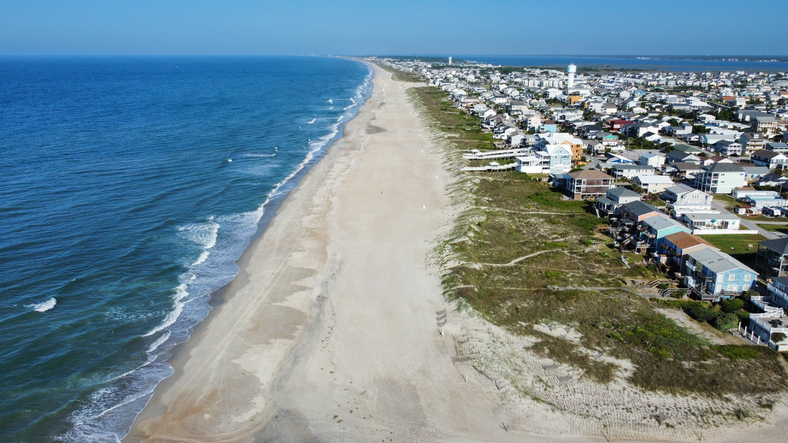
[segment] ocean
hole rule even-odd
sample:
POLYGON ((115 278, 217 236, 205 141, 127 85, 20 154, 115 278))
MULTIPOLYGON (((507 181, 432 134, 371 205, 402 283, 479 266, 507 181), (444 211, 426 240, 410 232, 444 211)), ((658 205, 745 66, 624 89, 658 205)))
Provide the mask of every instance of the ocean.
POLYGON ((155 386, 174 371, 167 363, 170 349, 188 339, 193 327, 209 314, 211 296, 238 273, 236 262, 255 235, 259 234, 279 203, 341 133, 343 124, 353 117, 371 89, 371 70, 363 63, 337 58, 307 57, 0 57, 0 220, 3 226, 0 250, 0 441, 119 441, 151 396, 155 386))

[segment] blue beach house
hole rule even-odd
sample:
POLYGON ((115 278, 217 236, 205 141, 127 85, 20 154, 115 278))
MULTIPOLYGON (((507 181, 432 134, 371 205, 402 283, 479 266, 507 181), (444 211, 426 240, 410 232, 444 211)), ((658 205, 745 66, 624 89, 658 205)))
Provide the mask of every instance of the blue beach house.
POLYGON ((640 233, 641 238, 646 238, 652 249, 656 249, 657 254, 664 254, 664 251, 661 250, 662 240, 666 236, 680 232, 690 233, 690 229, 677 221, 662 214, 644 219, 642 223, 644 230, 640 233))
POLYGON ((695 297, 705 300, 717 301, 732 298, 752 288, 757 279, 757 273, 729 255, 710 248, 706 248, 689 253, 685 266, 685 283, 695 297))

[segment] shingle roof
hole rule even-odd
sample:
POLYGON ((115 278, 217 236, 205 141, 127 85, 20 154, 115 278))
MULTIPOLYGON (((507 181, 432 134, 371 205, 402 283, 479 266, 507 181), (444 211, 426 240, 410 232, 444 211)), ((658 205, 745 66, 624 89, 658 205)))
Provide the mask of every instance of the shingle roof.
POLYGON ((759 242, 759 245, 763 246, 782 255, 788 255, 788 237, 778 238, 780 239, 767 240, 759 242))
POLYGON ((575 179, 612 179, 614 178, 600 171, 592 170, 585 170, 567 174, 566 175, 575 179))
POLYGON ((685 250, 692 247, 700 245, 704 245, 714 247, 712 244, 702 238, 692 234, 684 232, 676 232, 678 233, 671 234, 663 238, 682 250, 685 250))
POLYGON ((607 194, 612 195, 618 197, 639 197, 639 194, 629 189, 622 187, 617 187, 611 189, 607 191, 607 194))
POLYGON ((742 269, 754 273, 756 272, 737 260, 726 254, 710 248, 706 248, 698 251, 689 253, 689 255, 704 266, 710 269, 717 274, 735 269, 742 269))
POLYGON ((714 173, 725 172, 743 172, 742 167, 736 164, 730 163, 713 163, 715 164, 703 167, 710 172, 714 173))
POLYGON ((622 205, 622 208, 626 208, 627 212, 629 212, 638 217, 652 212, 659 212, 659 210, 653 206, 649 204, 645 203, 641 201, 635 201, 622 205))

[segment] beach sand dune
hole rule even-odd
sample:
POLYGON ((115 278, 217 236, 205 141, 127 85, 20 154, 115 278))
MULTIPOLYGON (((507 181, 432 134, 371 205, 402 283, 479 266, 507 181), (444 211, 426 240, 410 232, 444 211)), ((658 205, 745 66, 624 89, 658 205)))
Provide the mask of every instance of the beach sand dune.
POLYGON ((408 100, 405 83, 392 81, 390 74, 376 67, 373 92, 356 117, 346 125, 344 137, 335 143, 286 200, 273 221, 240 261, 241 271, 225 292, 225 302, 216 309, 172 359, 176 374, 161 384, 146 409, 139 415, 126 441, 360 441, 501 440, 506 434, 496 413, 496 397, 480 385, 467 382, 451 362, 454 341, 441 339, 435 313, 445 308, 438 274, 425 265, 432 241, 452 223, 445 190, 449 179, 440 153, 427 137, 428 131, 408 100))

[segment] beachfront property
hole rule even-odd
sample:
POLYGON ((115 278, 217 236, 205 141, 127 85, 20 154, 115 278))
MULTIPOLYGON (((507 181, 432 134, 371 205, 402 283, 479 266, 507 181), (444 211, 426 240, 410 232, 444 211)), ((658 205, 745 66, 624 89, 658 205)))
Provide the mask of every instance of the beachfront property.
POLYGON ((600 171, 592 170, 581 171, 554 176, 554 182, 556 187, 574 200, 593 199, 605 196, 606 192, 614 186, 615 179, 612 177, 600 171))
POLYGON ((599 216, 607 219, 619 217, 620 213, 620 207, 625 204, 640 200, 641 196, 633 191, 623 187, 615 187, 617 188, 608 189, 604 197, 596 198, 595 206, 598 211, 599 216))
POLYGON ((746 183, 743 169, 739 165, 731 163, 715 163, 708 166, 703 166, 695 178, 694 185, 697 189, 717 194, 729 194, 737 188, 745 186, 746 183))
POLYGON ((778 238, 779 239, 766 240, 759 242, 757 247, 755 264, 754 266, 756 271, 765 278, 780 277, 788 277, 788 237, 778 238))
POLYGON ((583 154, 583 143, 581 139, 575 137, 570 134, 562 133, 546 133, 544 134, 537 134, 536 138, 535 149, 538 150, 547 151, 549 147, 555 147, 560 146, 570 151, 572 155, 571 161, 579 161, 583 154))
POLYGON ((664 213, 655 207, 647 203, 638 200, 622 205, 620 209, 620 225, 627 225, 634 226, 636 229, 641 230, 643 226, 643 221, 651 217, 663 215, 664 213))
POLYGON ((785 310, 784 306, 780 304, 781 296, 785 295, 784 289, 786 280, 775 283, 782 289, 777 289, 774 285, 769 285, 769 296, 765 297, 761 296, 753 296, 750 300, 754 307, 760 311, 751 313, 749 318, 749 322, 747 330, 747 337, 758 344, 763 343, 780 352, 788 351, 788 317, 785 316, 785 310))
POLYGON ((710 243, 702 238, 684 231, 680 231, 672 234, 666 235, 657 242, 656 253, 657 261, 666 265, 674 268, 678 271, 683 271, 685 262, 689 253, 702 249, 709 248, 718 249, 710 243))
POLYGON ((679 222, 663 214, 658 214, 657 216, 645 218, 642 222, 643 231, 640 233, 640 237, 646 239, 649 244, 649 249, 653 251, 657 250, 660 243, 664 237, 681 232, 689 234, 691 230, 679 222))
POLYGON ((748 290, 754 285, 758 276, 756 272, 737 260, 726 254, 710 248, 705 248, 696 251, 690 252, 685 263, 684 278, 684 284, 689 288, 694 296, 702 300, 718 301, 735 297, 748 290))
POLYGON ((516 157, 516 164, 515 168, 518 172, 536 174, 562 174, 571 170, 572 155, 570 151, 563 146, 559 145, 547 145, 542 150, 534 151, 529 155, 516 157))

